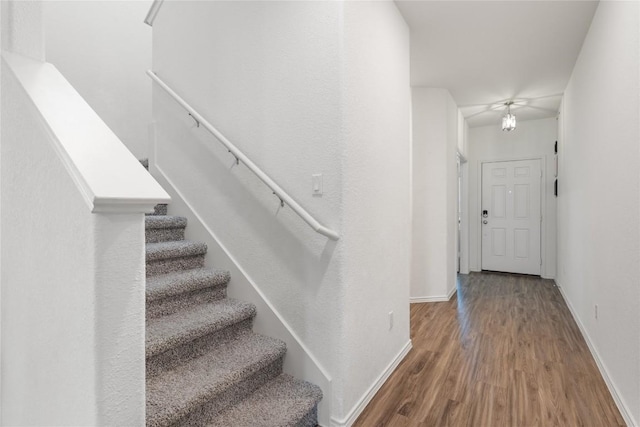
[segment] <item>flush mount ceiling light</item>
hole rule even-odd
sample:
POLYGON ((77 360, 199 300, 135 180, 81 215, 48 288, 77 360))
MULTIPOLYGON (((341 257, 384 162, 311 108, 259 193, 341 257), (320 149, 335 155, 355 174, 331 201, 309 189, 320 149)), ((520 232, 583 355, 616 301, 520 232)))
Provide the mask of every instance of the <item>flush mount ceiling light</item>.
POLYGON ((502 130, 505 131, 510 131, 515 129, 516 127, 516 117, 515 115, 511 113, 510 108, 514 103, 511 101, 504 103, 507 107, 507 108, 506 112, 502 119, 502 130))

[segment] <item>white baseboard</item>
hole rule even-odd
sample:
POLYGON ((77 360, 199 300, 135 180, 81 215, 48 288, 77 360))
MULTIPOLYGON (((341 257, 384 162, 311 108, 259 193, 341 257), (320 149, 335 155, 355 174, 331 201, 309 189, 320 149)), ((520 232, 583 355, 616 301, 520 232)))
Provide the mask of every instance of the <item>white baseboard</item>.
POLYGON ((454 287, 449 293, 448 295, 440 296, 418 297, 410 297, 410 304, 416 303, 439 302, 445 302, 450 301, 453 296, 457 291, 457 287, 454 287))
POLYGON ((410 339, 369 388, 344 419, 338 420, 332 417, 331 420, 331 427, 348 427, 352 425, 365 408, 389 377, 412 348, 412 343, 410 339))
POLYGON ((439 302, 446 302, 450 299, 446 296, 434 296, 432 297, 410 297, 410 302, 411 304, 416 303, 439 302))
POLYGON ((578 326, 586 342, 591 353, 615 403, 628 427, 638 427, 638 424, 636 423, 626 405, 620 396, 604 364, 601 359, 599 354, 584 326, 577 314, 558 280, 556 278, 555 282, 561 294, 571 313, 574 320, 578 326))

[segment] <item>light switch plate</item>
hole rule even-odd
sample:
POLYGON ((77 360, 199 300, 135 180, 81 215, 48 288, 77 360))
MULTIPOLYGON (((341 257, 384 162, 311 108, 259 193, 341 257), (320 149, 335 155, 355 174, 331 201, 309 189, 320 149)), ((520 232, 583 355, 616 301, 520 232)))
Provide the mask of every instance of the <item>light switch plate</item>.
POLYGON ((323 175, 321 174, 313 174, 312 177, 312 195, 315 196, 322 196, 323 194, 323 175))

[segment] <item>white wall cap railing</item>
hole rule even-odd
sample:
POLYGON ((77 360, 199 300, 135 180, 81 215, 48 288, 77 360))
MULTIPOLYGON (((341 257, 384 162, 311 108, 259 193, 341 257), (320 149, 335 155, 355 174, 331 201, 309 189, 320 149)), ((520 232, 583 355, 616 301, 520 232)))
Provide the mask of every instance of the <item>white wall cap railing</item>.
POLYGON ((148 24, 149 26, 153 26, 153 22, 154 22, 162 4, 164 0, 154 0, 152 3, 148 13, 144 20, 144 23, 148 24))
POLYGON ((171 200, 168 195, 80 95, 52 64, 33 60, 14 53, 2 52, 2 59, 21 84, 51 136, 57 153, 86 201, 91 212, 109 212, 118 213, 151 212, 156 203, 166 203, 171 200))
POLYGON ((242 163, 260 179, 263 183, 269 187, 282 203, 287 205, 297 214, 315 231, 333 240, 339 240, 339 235, 334 231, 322 225, 302 207, 265 173, 256 165, 241 151, 234 145, 219 131, 214 127, 181 97, 174 91, 153 72, 149 69, 147 73, 152 79, 156 83, 176 101, 201 125, 218 139, 238 161, 242 163))

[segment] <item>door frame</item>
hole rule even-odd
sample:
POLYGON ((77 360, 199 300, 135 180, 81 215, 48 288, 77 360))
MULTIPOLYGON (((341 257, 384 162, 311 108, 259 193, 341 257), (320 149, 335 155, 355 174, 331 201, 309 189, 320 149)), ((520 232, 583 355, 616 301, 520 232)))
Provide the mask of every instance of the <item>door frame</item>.
POLYGON ((476 251, 477 255, 479 271, 482 271, 482 221, 481 217, 482 203, 482 172, 484 163, 508 162, 512 161, 535 160, 539 160, 542 173, 540 178, 541 182, 540 189, 540 213, 542 220, 540 226, 540 252, 541 262, 540 275, 542 278, 546 277, 546 243, 547 239, 546 226, 547 221, 546 214, 547 209, 546 166, 546 156, 525 156, 523 157, 510 157, 486 159, 479 159, 477 165, 477 204, 475 213, 476 217, 476 221, 478 234, 476 251))
POLYGON ((470 271, 469 260, 470 241, 469 236, 469 185, 468 177, 469 173, 469 162, 466 156, 457 150, 457 158, 460 163, 459 177, 457 177, 456 190, 458 196, 456 200, 457 210, 461 212, 461 216, 459 228, 456 228, 460 240, 456 239, 456 261, 459 253, 459 274, 469 274, 470 271), (459 201, 462 201, 461 206, 458 206, 459 201), (461 189, 458 188, 458 184, 461 184, 461 189), (458 248, 458 240, 460 245, 458 248), (461 194, 458 194, 459 190, 461 194))

